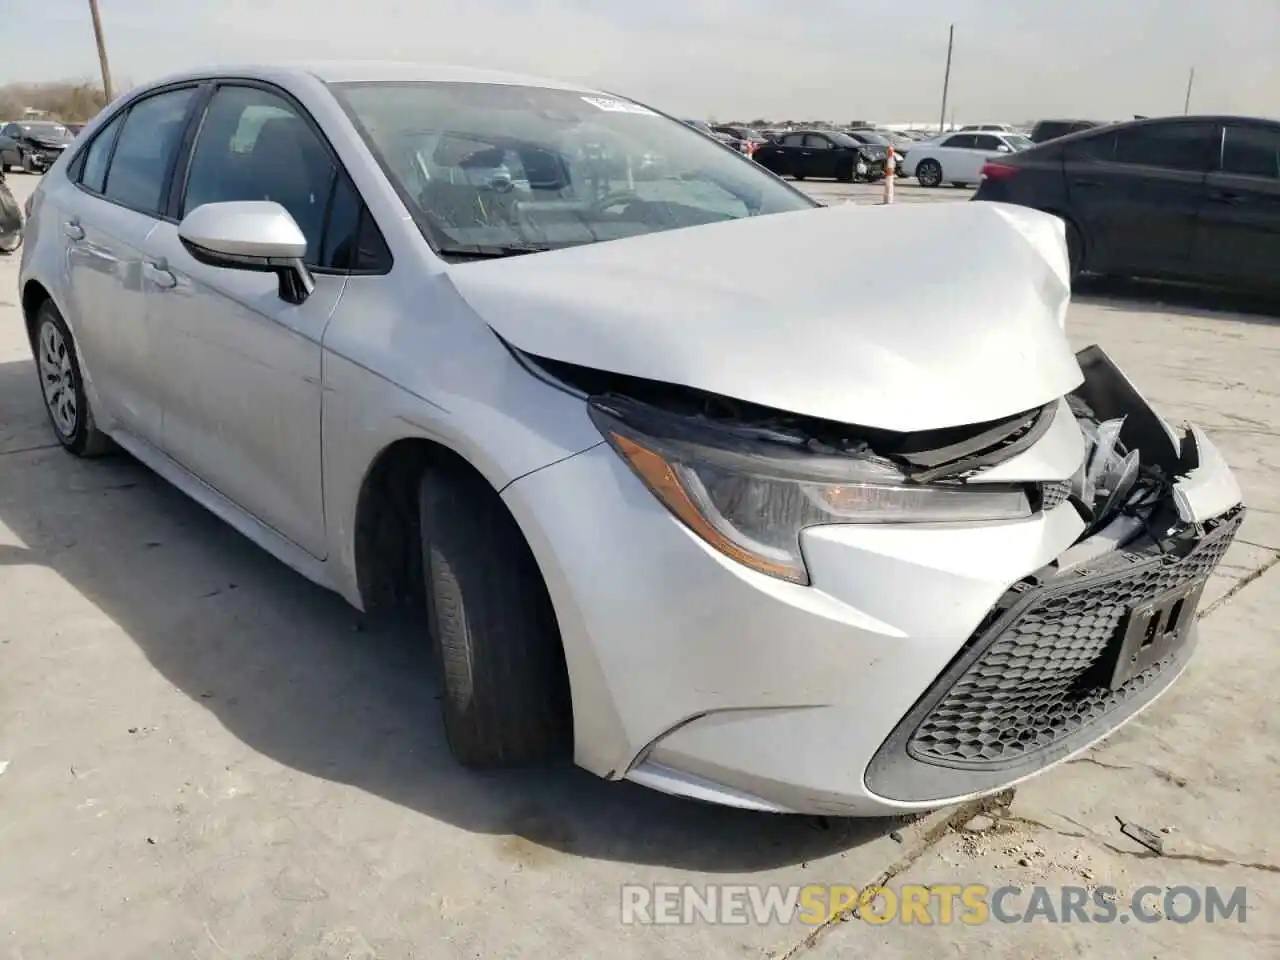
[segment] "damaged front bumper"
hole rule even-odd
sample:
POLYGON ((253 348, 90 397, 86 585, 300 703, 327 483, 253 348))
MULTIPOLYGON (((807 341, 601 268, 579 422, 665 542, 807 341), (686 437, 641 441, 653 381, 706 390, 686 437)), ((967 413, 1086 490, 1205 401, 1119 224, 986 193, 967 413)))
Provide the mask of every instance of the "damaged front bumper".
MULTIPOLYGON (((595 772, 683 796, 763 811, 872 816, 931 808, 1003 789, 1085 748, 1148 705, 1173 682, 1193 652, 1198 594, 1231 542, 1243 517, 1238 486, 1221 456, 1197 427, 1176 433, 1161 420, 1103 352, 1091 347, 1078 356, 1086 380, 1031 443, 1012 443, 1003 461, 974 460, 965 484, 1033 482, 1045 491, 1033 516, 1018 520, 937 524, 827 524, 802 531, 809 584, 788 583, 747 568, 711 548, 665 510, 610 448, 600 447, 519 481, 503 494, 531 537, 556 605, 573 686, 577 761, 595 772), (1080 482, 1092 456, 1069 412, 1095 423, 1122 421, 1113 438, 1118 451, 1137 451, 1141 469, 1123 495, 1082 500, 1080 482), (562 503, 575 504, 550 526, 538 525, 562 503)), ((1118 473, 1102 471, 1093 480, 1114 485, 1118 473)))

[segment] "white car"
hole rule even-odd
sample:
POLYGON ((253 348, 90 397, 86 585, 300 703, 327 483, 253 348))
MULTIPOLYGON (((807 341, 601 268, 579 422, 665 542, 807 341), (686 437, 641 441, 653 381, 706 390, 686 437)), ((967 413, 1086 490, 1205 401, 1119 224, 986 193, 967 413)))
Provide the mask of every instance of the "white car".
POLYGON ((945 135, 912 148, 902 169, 904 176, 915 176, 923 187, 936 187, 948 182, 957 186, 979 183, 984 163, 994 156, 1016 152, 1032 146, 1032 141, 1020 135, 990 131, 986 132, 958 132, 945 135))
POLYGON ((190 71, 129 92, 89 125, 33 192, 19 291, 53 436, 73 455, 89 457, 121 447, 296 570, 368 612, 402 605, 438 656, 443 736, 459 761, 475 768, 527 762, 565 751, 598 776, 758 811, 867 815, 921 810, 1003 789, 1091 745, 1167 690, 1194 652, 1197 600, 1242 519, 1238 485, 1201 431, 1167 427, 1098 348, 1073 354, 1063 329, 1071 286, 1063 220, 1022 206, 976 203, 824 208, 744 156, 639 103, 570 84, 446 67, 370 63, 190 71), (663 176, 635 177, 645 157, 663 176))

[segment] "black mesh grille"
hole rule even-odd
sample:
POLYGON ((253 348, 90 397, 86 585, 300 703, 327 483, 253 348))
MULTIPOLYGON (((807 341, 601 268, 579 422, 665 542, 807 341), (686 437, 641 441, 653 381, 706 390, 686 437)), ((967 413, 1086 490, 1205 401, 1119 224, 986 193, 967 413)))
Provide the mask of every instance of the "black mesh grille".
POLYGON ((916 760, 941 766, 993 768, 1016 763, 1067 738, 1150 688, 1177 657, 1175 650, 1114 690, 1109 683, 1125 619, 1134 606, 1207 578, 1230 544, 1243 514, 1238 514, 1223 522, 1184 556, 1119 554, 1112 561, 1132 566, 1132 570, 1070 571, 1063 584, 1051 579, 1040 584, 1018 585, 1011 600, 999 605, 973 647, 983 650, 956 678, 950 670, 939 683, 951 685, 926 714, 907 740, 907 753, 916 760))
POLYGON ((1069 497, 1071 492, 1071 481, 1056 481, 1041 484, 1040 490, 1041 500, 1041 509, 1047 511, 1057 507, 1069 497))

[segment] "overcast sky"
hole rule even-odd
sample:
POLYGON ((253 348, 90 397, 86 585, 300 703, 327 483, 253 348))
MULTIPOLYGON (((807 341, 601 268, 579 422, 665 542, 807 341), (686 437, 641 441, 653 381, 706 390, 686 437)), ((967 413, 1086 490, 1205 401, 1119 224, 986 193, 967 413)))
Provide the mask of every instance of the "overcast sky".
MULTIPOLYGON (((883 2, 748 0, 157 0, 99 0, 114 76, 137 83, 198 64, 276 59, 382 58, 485 66, 582 81, 642 100, 676 114, 727 119, 776 118, 893 121, 937 120, 949 22, 957 24, 950 101, 957 122, 1020 121, 1049 115, 1113 119, 1181 112, 1189 68, 1196 66, 1192 110, 1280 116, 1280 0, 890 0, 883 2)), ((0 64, 0 82, 97 77, 98 70, 87 0, 0 0, 6 45, 0 64)))

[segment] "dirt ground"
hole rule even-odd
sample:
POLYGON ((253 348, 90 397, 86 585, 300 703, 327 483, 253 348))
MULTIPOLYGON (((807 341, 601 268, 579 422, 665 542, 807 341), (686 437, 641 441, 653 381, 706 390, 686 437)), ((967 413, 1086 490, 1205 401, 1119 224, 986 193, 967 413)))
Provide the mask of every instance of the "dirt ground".
MULTIPOLYGON (((414 626, 370 626, 346 605, 296 576, 128 458, 82 463, 58 450, 45 419, 16 301, 17 262, 0 257, 0 937, 11 960, 58 958, 258 957, 338 960, 501 957, 726 958, 875 956, 980 958, 1280 956, 1280 822, 1269 815, 1280 788, 1274 681, 1280 669, 1280 396, 1280 323, 1266 304, 1134 284, 1085 285, 1070 311, 1070 336, 1079 345, 1099 341, 1168 416, 1200 422, 1237 470, 1251 513, 1202 607, 1201 644, 1190 670, 1166 697, 1100 748, 1033 781, 976 820, 949 810, 910 824, 769 817, 700 806, 564 768, 481 776, 463 772, 450 761, 436 715, 436 680, 414 626), (891 924, 626 926, 619 921, 622 883, 866 884, 879 879, 894 883, 1114 887, 1121 902, 1140 886, 1247 887, 1246 922, 891 924)), ((828 199, 876 202, 869 187, 811 187, 828 199)), ((20 199, 35 178, 10 177, 20 199)))

